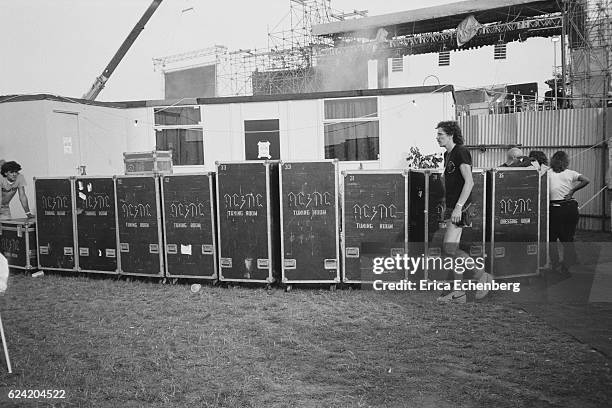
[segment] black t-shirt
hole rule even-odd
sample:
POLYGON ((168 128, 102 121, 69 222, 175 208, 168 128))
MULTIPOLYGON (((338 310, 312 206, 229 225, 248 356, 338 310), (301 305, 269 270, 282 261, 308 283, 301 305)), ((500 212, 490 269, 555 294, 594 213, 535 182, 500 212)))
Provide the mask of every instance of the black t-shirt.
MULTIPOLYGON (((464 185, 465 181, 461 173, 460 168, 461 164, 465 164, 472 165, 472 159, 469 151, 464 145, 456 145, 451 151, 444 154, 444 161, 445 167, 444 174, 446 197, 446 204, 447 208, 454 208, 458 200, 464 185)), ((470 195, 465 204, 468 204, 471 200, 471 193, 470 195)))

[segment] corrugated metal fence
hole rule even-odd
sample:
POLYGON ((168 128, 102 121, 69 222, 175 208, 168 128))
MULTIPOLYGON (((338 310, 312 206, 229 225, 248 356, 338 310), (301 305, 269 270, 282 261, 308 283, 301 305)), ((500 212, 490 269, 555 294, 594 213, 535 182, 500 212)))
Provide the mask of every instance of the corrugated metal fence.
MULTIPOLYGON (((592 182, 575 196, 581 206, 594 196, 604 185, 607 179, 609 161, 607 150, 607 144, 603 142, 603 108, 589 108, 548 111, 533 111, 508 114, 465 116, 458 119, 463 130, 466 144, 471 147, 475 167, 489 168, 498 166, 506 160, 506 152, 509 146, 520 145, 526 154, 531 150, 542 150, 550 158, 556 150, 565 150, 571 159, 570 167, 588 177, 592 182)), ((594 230, 609 229, 609 219, 610 197, 606 197, 605 205, 601 195, 584 205, 581 211, 580 229, 594 230)), ((608 119, 606 127, 608 139, 612 137, 612 109, 609 108, 606 114, 608 119)), ((603 195, 611 195, 606 190, 603 195)))

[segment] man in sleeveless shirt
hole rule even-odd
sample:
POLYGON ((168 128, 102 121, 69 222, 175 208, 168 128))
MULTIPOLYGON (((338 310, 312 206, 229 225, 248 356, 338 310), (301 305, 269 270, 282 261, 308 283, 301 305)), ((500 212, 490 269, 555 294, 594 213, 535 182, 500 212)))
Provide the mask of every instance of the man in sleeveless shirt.
MULTIPOLYGON (((466 208, 471 204, 471 194, 474 183, 472 175, 472 160, 470 152, 464 145, 461 129, 456 121, 444 121, 437 125, 437 143, 446 150, 444 157, 444 179, 446 208, 444 219, 446 226, 443 244, 445 255, 457 258, 467 258, 470 256, 459 248, 463 228, 467 222, 467 215, 466 208)), ((467 298, 465 291, 449 291, 444 293, 438 298, 438 302, 448 302, 465 303, 467 298)), ((481 270, 476 270, 474 277, 480 281, 488 280, 487 274, 481 270)), ((478 300, 487 295, 487 291, 477 291, 475 295, 478 300)), ((454 271, 454 278, 458 280, 463 279, 463 274, 454 271)))
POLYGON ((30 210, 27 196, 25 191, 26 181, 25 177, 20 173, 21 167, 19 164, 13 161, 5 162, 1 161, 0 172, 1 176, 0 181, 1 196, 0 201, 0 219, 11 219, 12 215, 10 209, 10 203, 14 197, 14 196, 18 194, 21 204, 28 218, 32 218, 34 217, 30 210))

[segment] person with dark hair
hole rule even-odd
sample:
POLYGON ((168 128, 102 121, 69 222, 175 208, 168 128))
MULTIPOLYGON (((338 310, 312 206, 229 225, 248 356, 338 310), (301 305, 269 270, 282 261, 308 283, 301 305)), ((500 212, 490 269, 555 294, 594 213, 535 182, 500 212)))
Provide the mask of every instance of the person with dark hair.
POLYGON ((549 168, 548 163, 548 159, 546 155, 543 151, 535 150, 529 151, 529 158, 531 162, 531 165, 539 171, 540 175, 544 174, 549 168))
MULTIPOLYGON (((448 136, 452 136, 452 143, 455 145, 463 145, 464 141, 461 129, 457 121, 442 121, 437 124, 436 128, 438 131, 438 135, 440 135, 440 131, 448 136)), ((467 151, 468 156, 470 151, 467 151)))
MULTIPOLYGON (((456 121, 445 121, 437 125, 437 143, 446 150, 444 154, 444 179, 446 207, 444 217, 446 227, 443 242, 443 247, 446 254, 456 258, 469 258, 469 255, 459 248, 463 227, 469 225, 468 210, 471 204, 471 194, 474 183, 472 175, 472 158, 469 150, 465 147, 461 129, 456 121)), ((438 302, 451 302, 464 303, 468 300, 465 291, 449 291, 444 293, 438 298, 438 302)), ((473 278, 480 279, 487 278, 485 271, 477 271, 473 278)), ((478 290, 475 298, 480 299, 486 296, 487 292, 478 290)), ((463 274, 454 271, 455 279, 459 280, 463 279, 463 274)))
POLYGON ((557 151, 552 157, 550 163, 551 169, 547 172, 550 192, 550 204, 549 209, 550 213, 549 232, 551 265, 553 272, 560 273, 562 277, 570 277, 569 267, 576 263, 576 252, 573 244, 575 232, 579 217, 578 202, 573 198, 573 194, 590 183, 589 179, 576 171, 568 169, 569 165, 569 158, 564 151, 557 151), (558 239, 563 246, 563 261, 560 261, 557 246, 558 239))
POLYGON ((0 177, 1 200, 0 203, 0 219, 11 219, 10 203, 14 196, 19 192, 19 199, 27 217, 32 218, 34 217, 30 210, 27 197, 25 190, 26 180, 24 176, 20 172, 22 168, 16 161, 9 161, 7 162, 3 162, 0 168, 0 173, 2 177, 0 177))

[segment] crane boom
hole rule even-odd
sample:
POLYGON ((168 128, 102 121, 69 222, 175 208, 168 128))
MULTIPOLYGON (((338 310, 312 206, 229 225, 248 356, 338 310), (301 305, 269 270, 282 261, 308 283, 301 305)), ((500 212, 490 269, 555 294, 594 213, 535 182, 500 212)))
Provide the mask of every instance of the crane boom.
POLYGON ((135 41, 147 23, 163 0, 153 0, 145 12, 128 35, 104 70, 101 75, 96 78, 91 88, 83 97, 83 99, 90 100, 95 100, 104 87, 106 83, 123 58, 135 41))

